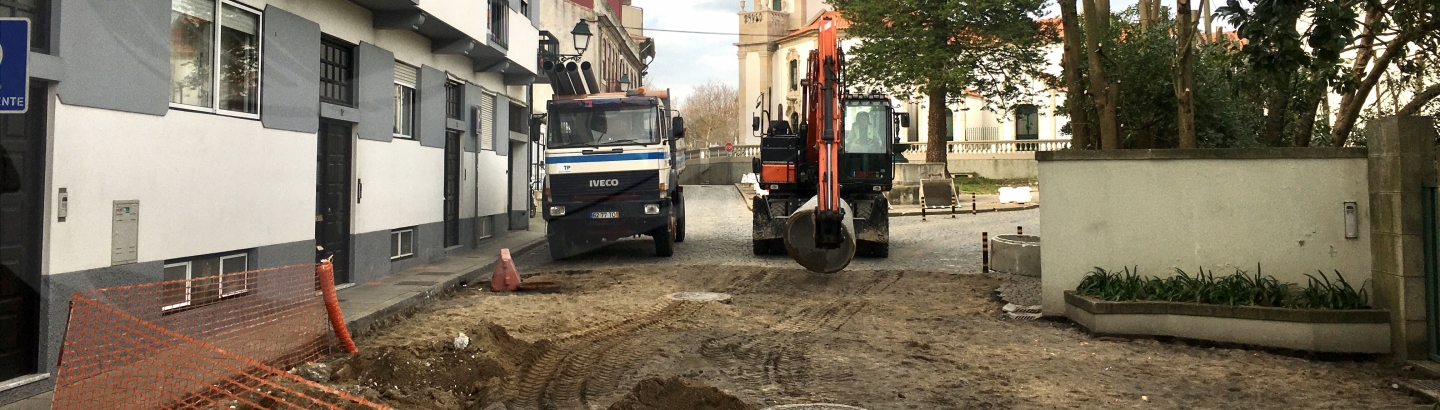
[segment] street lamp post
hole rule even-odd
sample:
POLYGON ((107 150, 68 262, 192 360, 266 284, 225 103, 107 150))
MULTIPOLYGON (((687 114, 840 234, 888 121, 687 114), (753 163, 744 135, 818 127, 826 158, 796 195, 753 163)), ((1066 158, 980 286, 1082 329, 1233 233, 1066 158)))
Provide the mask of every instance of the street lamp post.
POLYGON ((558 39, 547 36, 541 42, 541 52, 559 62, 575 61, 579 61, 583 55, 593 34, 587 22, 582 18, 574 27, 571 32, 572 36, 572 45, 577 52, 574 54, 563 54, 559 53, 558 39))

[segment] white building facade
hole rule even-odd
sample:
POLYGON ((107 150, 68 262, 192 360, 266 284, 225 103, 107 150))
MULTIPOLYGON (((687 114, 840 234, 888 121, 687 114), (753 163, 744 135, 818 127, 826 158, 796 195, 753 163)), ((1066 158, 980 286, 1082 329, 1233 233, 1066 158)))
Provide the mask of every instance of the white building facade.
MULTIPOLYGON (((798 82, 806 75, 809 52, 815 48, 819 19, 829 17, 839 22, 841 46, 847 50, 864 39, 848 38, 845 30, 849 24, 825 2, 809 0, 751 0, 740 4, 738 47, 740 111, 737 121, 747 144, 759 144, 758 138, 751 128, 751 117, 761 115, 755 108, 757 104, 766 107, 772 118, 795 120, 803 115, 803 96, 798 82)), ((1060 138, 1059 130, 1068 123, 1068 117, 1054 114, 1064 98, 1063 91, 1049 89, 1037 81, 1031 84, 1032 90, 1038 97, 1029 104, 1020 104, 1002 115, 983 109, 982 96, 968 90, 958 103, 947 103, 947 135, 950 141, 993 141, 1060 138)), ((913 99, 895 101, 898 111, 912 113, 911 127, 901 129, 901 142, 925 143, 928 130, 928 98, 920 96, 913 99)), ((1045 71, 1060 75, 1061 47, 1057 44, 1046 49, 1048 63, 1045 71)))
MULTIPOLYGON (((0 330, 17 338, 12 347, 0 346, 0 381, 11 380, 0 393, 1 404, 51 388, 71 293, 92 288, 211 276, 224 272, 309 263, 334 256, 338 283, 364 283, 467 249, 529 224, 529 97, 536 72, 539 4, 532 0, 63 0, 36 0, 23 7, 0 2, 0 14, 32 19, 30 112, 0 116, 5 164, 21 184, 0 194, 0 259, 4 259, 7 304, 0 330)), ((197 308, 213 298, 187 293, 166 301, 169 310, 197 308)))

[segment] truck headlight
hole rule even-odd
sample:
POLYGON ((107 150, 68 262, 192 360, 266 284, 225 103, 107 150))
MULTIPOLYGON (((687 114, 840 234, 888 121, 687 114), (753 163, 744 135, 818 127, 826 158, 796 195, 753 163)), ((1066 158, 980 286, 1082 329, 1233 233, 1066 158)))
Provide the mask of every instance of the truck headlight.
POLYGON ((644 213, 648 215, 658 215, 660 212, 660 205, 656 204, 645 204, 644 207, 644 213))
POLYGON ((566 208, 563 206, 551 206, 549 209, 549 214, 552 216, 562 216, 566 214, 566 208))

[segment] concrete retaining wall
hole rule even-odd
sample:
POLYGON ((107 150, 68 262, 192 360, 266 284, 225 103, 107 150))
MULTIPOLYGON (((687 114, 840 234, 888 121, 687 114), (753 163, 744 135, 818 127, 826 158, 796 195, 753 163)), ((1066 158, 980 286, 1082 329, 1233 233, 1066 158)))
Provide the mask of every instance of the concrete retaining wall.
MULTIPOLYGON (((975 173, 981 177, 993 179, 1038 179, 1038 163, 1035 159, 1035 152, 1017 152, 1013 153, 977 154, 950 154, 947 159, 950 173, 975 173)), ((926 159, 923 154, 915 153, 907 153, 904 157, 913 162, 922 162, 926 159)))
POLYGON ((742 176, 753 171, 752 157, 713 157, 700 159, 693 158, 687 159, 685 170, 681 173, 680 180, 681 185, 731 185, 742 182, 742 176))
POLYGON ((1340 272, 1357 288, 1371 278, 1370 212, 1365 149, 1287 148, 1283 149, 1247 149, 1060 151, 1038 153, 1041 184, 1046 190, 1040 220, 1046 243, 1042 258, 1042 296, 1045 315, 1065 314, 1064 290, 1074 290, 1084 276, 1098 266, 1109 269, 1139 265, 1140 274, 1167 277, 1178 267, 1192 273, 1201 265, 1219 275, 1229 275, 1237 268, 1253 272, 1258 262, 1265 273, 1287 283, 1308 283, 1305 274, 1340 272), (1355 203, 1358 238, 1345 238, 1345 203, 1355 203))

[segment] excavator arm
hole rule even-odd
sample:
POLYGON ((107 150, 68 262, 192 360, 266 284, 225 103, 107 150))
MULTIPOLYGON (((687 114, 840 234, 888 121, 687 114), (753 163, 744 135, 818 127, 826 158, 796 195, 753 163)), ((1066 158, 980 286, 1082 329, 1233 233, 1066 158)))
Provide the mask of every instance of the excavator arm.
POLYGON ((805 137, 808 160, 816 164, 816 196, 799 208, 787 221, 784 238, 787 252, 799 263, 812 271, 829 273, 842 270, 855 256, 856 242, 852 211, 840 196, 839 171, 840 148, 843 141, 843 114, 841 102, 844 94, 843 74, 844 57, 838 43, 836 21, 824 16, 819 27, 817 49, 810 54, 805 97, 808 126, 805 137))

